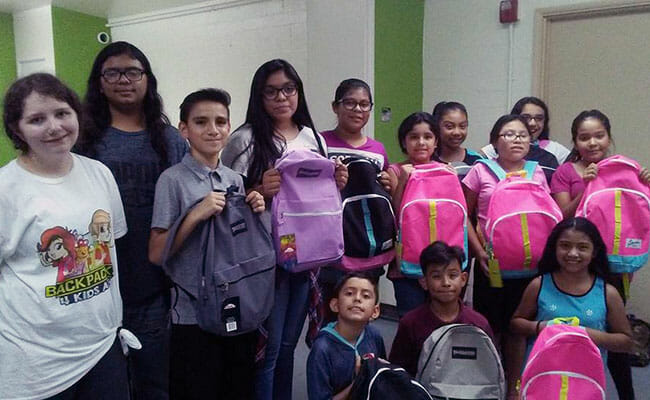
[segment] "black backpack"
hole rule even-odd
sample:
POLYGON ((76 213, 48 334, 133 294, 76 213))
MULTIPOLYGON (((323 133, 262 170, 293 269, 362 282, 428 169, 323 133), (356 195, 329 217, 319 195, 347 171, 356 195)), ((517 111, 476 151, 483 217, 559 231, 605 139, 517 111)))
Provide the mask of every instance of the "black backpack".
POLYGON ((349 270, 362 270, 375 268, 390 262, 394 256, 395 238, 396 233, 395 218, 389 194, 378 181, 380 171, 377 165, 366 159, 359 157, 349 157, 343 161, 348 167, 349 179, 341 194, 343 199, 343 228, 345 248, 345 256, 342 265, 349 270))
POLYGON ((406 399, 413 400, 432 400, 432 398, 424 387, 412 378, 409 373, 402 368, 379 359, 372 357, 366 357, 362 360, 361 369, 354 381, 348 399, 351 400, 385 400, 406 399))

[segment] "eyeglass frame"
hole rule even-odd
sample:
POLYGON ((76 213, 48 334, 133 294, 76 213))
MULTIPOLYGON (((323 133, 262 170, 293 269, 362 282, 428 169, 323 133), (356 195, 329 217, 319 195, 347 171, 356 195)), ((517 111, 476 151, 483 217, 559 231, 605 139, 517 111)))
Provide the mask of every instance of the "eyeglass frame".
POLYGON ((532 137, 529 132, 524 133, 526 136, 522 135, 522 133, 518 133, 513 131, 509 131, 500 134, 497 136, 502 137, 504 141, 509 142, 513 142, 518 139, 524 142, 529 141, 533 138, 532 137), (508 139, 507 136, 512 136, 512 138, 508 139))
POLYGON ((337 101, 335 103, 343 106, 343 108, 349 111, 353 111, 358 107, 360 111, 364 112, 368 112, 372 110, 374 103, 372 102, 368 102, 369 105, 367 109, 364 109, 364 107, 362 107, 361 102, 357 102, 356 100, 348 98, 346 100, 345 98, 337 101), (355 103, 353 107, 349 108, 344 104, 347 101, 351 101, 355 103))
POLYGON ((534 119, 538 124, 544 122, 546 118, 545 115, 539 114, 535 115, 525 114, 520 114, 520 118, 521 116, 526 122, 530 122, 531 119, 534 119))
POLYGON ((282 92, 285 97, 292 97, 298 94, 298 86, 294 83, 287 83, 279 88, 274 86, 268 85, 264 86, 261 92, 262 96, 267 100, 273 100, 277 99, 280 92, 282 92), (265 91, 270 89, 273 89, 273 94, 270 98, 265 91), (293 89, 293 93, 287 93, 286 90, 290 90, 288 89, 293 89))
POLYGON ((118 83, 121 79, 123 75, 129 82, 138 82, 142 80, 144 75, 146 75, 146 71, 143 69, 135 67, 131 67, 122 69, 114 68, 108 68, 99 75, 108 83, 113 84, 118 83), (116 80, 109 80, 106 76, 106 72, 115 72, 119 74, 116 80), (136 79, 129 78, 126 74, 133 71, 136 71, 140 73, 140 78, 136 79))

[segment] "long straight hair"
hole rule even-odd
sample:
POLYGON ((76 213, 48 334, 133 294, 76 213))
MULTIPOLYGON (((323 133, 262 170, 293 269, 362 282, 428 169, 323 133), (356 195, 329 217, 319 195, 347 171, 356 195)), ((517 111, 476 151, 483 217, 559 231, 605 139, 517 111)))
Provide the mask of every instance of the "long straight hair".
MULTIPOLYGON (((260 66, 255 73, 252 81, 247 111, 245 121, 237 130, 248 124, 252 132, 251 144, 235 158, 241 157, 252 145, 252 158, 247 173, 247 184, 251 186, 261 181, 262 175, 282 154, 275 141, 284 139, 279 135, 275 133, 273 119, 264 108, 262 92, 270 75, 279 71, 283 71, 289 79, 296 83, 298 100, 296 112, 292 115, 292 120, 299 128, 308 127, 316 134, 316 130, 308 109, 305 97, 303 83, 296 71, 290 63, 281 59, 273 59, 260 66)), ((317 137, 317 141, 322 153, 322 147, 317 137)))
POLYGON ((159 158, 161 168, 166 168, 168 164, 167 147, 164 138, 164 132, 170 121, 164 113, 162 100, 157 90, 157 81, 151 69, 151 65, 145 55, 135 46, 127 42, 121 41, 109 44, 98 53, 93 64, 87 85, 87 90, 83 105, 85 120, 81 133, 81 137, 76 147, 77 151, 92 158, 97 156, 97 144, 104 136, 107 128, 111 126, 112 119, 107 99, 101 90, 101 75, 104 62, 109 58, 114 56, 125 55, 137 60, 141 63, 147 78, 147 88, 143 104, 143 111, 145 118, 146 128, 150 136, 152 146, 159 158))

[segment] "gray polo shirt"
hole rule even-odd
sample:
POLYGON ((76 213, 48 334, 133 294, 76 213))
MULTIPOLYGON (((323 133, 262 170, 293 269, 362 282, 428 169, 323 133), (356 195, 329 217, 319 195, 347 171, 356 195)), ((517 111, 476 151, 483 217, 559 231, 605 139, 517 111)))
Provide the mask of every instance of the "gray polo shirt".
MULTIPOLYGON (((220 162, 217 168, 213 170, 197 161, 191 154, 187 153, 180 163, 165 170, 160 176, 156 185, 152 222, 152 228, 169 229, 179 217, 213 190, 225 191, 231 186, 237 186, 235 193, 244 194, 243 180, 241 176, 220 162)), ((176 260, 175 264, 181 268, 197 268, 202 259, 202 250, 200 246, 200 229, 196 228, 187 238, 175 256, 176 260)), ((197 324, 194 308, 188 295, 182 289, 172 288, 172 324, 197 324)))

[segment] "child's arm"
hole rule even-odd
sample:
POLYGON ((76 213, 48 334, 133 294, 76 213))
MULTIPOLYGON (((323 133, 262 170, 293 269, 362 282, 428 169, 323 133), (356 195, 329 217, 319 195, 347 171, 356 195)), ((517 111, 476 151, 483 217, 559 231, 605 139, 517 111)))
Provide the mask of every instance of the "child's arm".
MULTIPOLYGON (((211 192, 187 214, 178 230, 170 251, 170 255, 174 254, 200 222, 206 220, 211 216, 221 213, 225 205, 225 194, 222 192, 211 192)), ((153 264, 162 265, 162 258, 169 231, 168 229, 152 228, 149 243, 149 259, 153 264)))
MULTIPOLYGON (((470 249, 476 258, 483 273, 487 276, 488 274, 488 262, 489 256, 485 250, 472 223, 467 223, 468 233, 468 238, 470 249)), ((466 201, 467 209, 470 214, 470 221, 476 212, 478 197, 478 195, 464 184, 462 186, 466 201)))
POLYGON ((608 332, 586 328, 588 334, 597 346, 602 347, 607 350, 617 352, 630 352, 632 348, 633 344, 631 337, 631 329, 627 319, 622 299, 615 287, 607 283, 606 288, 607 320, 608 332))
POLYGON ((560 208, 562 212, 564 218, 574 217, 578 206, 583 197, 583 193, 581 193, 571 200, 570 192, 559 192, 552 195, 554 199, 560 208))
POLYGON ((537 277, 530 282, 523 294, 520 303, 515 311, 511 320, 510 327, 513 333, 527 337, 537 336, 539 332, 543 327, 545 323, 539 323, 535 319, 537 312, 537 297, 538 297, 541 285, 541 277, 537 277))
MULTIPOLYGON (((396 187, 392 196, 393 208, 398 213, 401 208, 402 196, 409 177, 411 173, 414 169, 412 164, 402 164, 400 167, 400 174, 397 178, 397 183, 396 187)), ((391 171, 391 173, 395 173, 391 171)))

